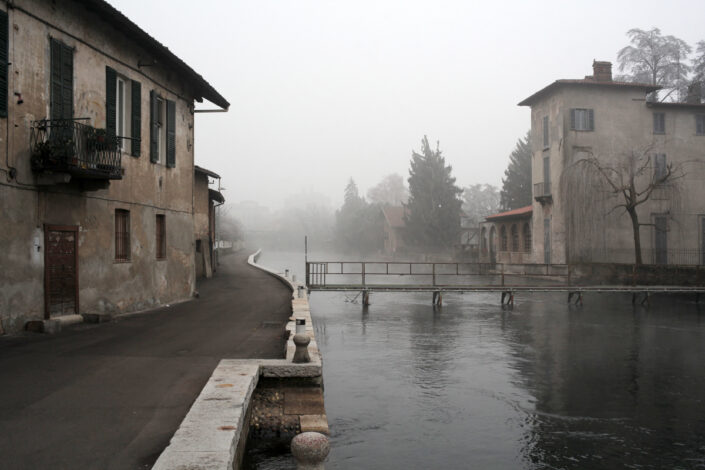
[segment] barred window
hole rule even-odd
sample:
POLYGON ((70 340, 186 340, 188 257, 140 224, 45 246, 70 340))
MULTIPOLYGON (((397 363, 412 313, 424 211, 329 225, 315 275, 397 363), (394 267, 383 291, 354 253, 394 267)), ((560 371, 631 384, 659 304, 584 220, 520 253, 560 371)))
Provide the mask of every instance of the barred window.
POLYGON ((115 261, 130 261, 130 213, 128 210, 120 209, 115 209, 115 261))
POLYGON ((166 234, 165 219, 165 215, 161 214, 157 214, 156 217, 156 259, 166 259, 166 234))

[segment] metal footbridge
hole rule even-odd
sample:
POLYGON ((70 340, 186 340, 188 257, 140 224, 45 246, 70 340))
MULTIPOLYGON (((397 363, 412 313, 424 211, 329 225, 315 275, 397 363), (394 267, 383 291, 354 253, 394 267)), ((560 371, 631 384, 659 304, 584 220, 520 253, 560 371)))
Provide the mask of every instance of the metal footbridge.
POLYGON ((433 305, 441 305, 443 293, 495 292, 501 294, 501 303, 513 304, 515 293, 551 292, 566 293, 568 302, 582 303, 584 293, 623 293, 632 294, 632 303, 648 303, 651 294, 692 294, 698 302, 701 294, 705 294, 705 283, 701 281, 700 270, 694 285, 642 285, 634 283, 628 285, 600 284, 590 284, 576 276, 575 268, 569 265, 547 264, 510 264, 488 263, 434 262, 369 261, 306 261, 306 286, 311 291, 361 292, 363 305, 368 305, 371 292, 433 292, 433 305))

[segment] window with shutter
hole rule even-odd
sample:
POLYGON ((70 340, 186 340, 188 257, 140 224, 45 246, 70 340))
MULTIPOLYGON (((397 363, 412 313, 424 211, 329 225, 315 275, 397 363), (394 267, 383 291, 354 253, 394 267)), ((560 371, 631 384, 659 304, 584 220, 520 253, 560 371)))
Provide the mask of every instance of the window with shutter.
POLYGON ((700 114, 696 115, 696 134, 699 135, 705 135, 705 114, 700 114))
POLYGON ((50 85, 51 98, 50 111, 52 119, 69 119, 73 118, 73 49, 59 41, 52 38, 50 43, 51 79, 51 87, 50 85))
POLYGON ((0 11, 0 117, 7 117, 8 113, 8 63, 9 59, 8 52, 8 19, 7 12, 3 11, 0 11))
POLYGON ((116 132, 116 128, 117 88, 117 75, 115 70, 106 66, 106 131, 109 136, 114 136, 118 135, 116 132))
POLYGON ((594 131, 594 110, 592 109, 574 108, 576 109, 571 109, 571 130, 588 131, 594 131))
POLYGON ((159 110, 159 98, 157 94, 153 89, 150 92, 150 160, 153 164, 159 162, 159 139, 160 127, 159 110))
POLYGON ((543 145, 544 149, 549 147, 549 139, 548 118, 547 116, 543 118, 543 145))
POLYGON ((115 209, 115 261, 129 261, 131 252, 130 247, 130 211, 122 209, 115 209))
POLYGON ((666 154, 656 154, 654 157, 654 179, 658 182, 666 176, 667 171, 666 154))
POLYGON ((171 168, 175 167, 175 154, 176 150, 175 139, 175 102, 167 99, 166 104, 166 161, 167 167, 171 168))
POLYGON ((653 114, 653 134, 665 134, 665 113, 658 112, 653 114))
POLYGON ((131 84, 131 138, 132 136, 131 145, 131 154, 136 157, 139 157, 141 153, 141 83, 132 79, 131 84))

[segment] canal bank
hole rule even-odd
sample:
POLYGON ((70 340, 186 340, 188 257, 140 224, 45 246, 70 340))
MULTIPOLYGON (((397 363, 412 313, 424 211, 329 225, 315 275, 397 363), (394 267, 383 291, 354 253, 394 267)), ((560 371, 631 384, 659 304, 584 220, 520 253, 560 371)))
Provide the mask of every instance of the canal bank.
MULTIPOLYGON (((519 297, 513 307, 501 306, 495 294, 448 294, 442 308, 433 308, 429 294, 375 293, 368 308, 363 308, 357 293, 313 293, 310 300, 319 346, 327 361, 324 371, 326 408, 332 434, 328 469, 437 468, 537 469, 542 468, 705 468, 705 403, 701 397, 705 384, 705 308, 690 297, 653 296, 649 306, 632 305, 630 294, 589 295, 583 306, 567 305, 565 295, 545 293, 519 297)), ((304 253, 264 252, 263 262, 279 268, 290 267, 298 274, 303 270, 304 253)), ((308 259, 336 259, 323 253, 310 255, 308 259)))
MULTIPOLYGON (((258 448, 271 448, 272 441, 275 445, 288 444, 295 435, 304 432, 316 432, 328 434, 328 425, 323 402, 321 357, 316 342, 306 290, 285 273, 280 273, 256 264, 259 251, 249 257, 248 264, 270 275, 287 288, 290 294, 291 314, 285 328, 285 343, 282 351, 283 359, 222 359, 153 468, 157 470, 197 469, 228 470, 241 467, 248 444, 256 454, 258 448), (305 360, 299 356, 306 351, 305 360), (300 345, 302 336, 307 340, 300 345)), ((247 465, 256 468, 251 458, 247 465)))

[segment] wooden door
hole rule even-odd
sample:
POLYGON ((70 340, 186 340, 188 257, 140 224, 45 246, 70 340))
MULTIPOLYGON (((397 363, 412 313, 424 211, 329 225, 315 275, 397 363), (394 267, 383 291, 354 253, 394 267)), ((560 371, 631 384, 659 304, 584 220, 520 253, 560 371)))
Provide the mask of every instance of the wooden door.
POLYGON ((78 233, 77 226, 45 226, 45 319, 53 316, 75 314, 79 313, 78 290, 78 233))

